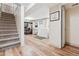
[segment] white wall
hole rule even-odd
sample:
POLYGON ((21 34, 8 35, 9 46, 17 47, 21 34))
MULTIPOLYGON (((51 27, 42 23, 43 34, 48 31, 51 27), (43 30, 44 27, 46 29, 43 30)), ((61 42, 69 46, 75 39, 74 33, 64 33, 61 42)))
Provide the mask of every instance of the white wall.
POLYGON ((21 43, 21 46, 24 46, 24 20, 23 22, 24 18, 24 6, 20 5, 22 6, 18 6, 17 10, 15 11, 16 15, 15 13, 16 19, 16 21, 17 29, 21 43))
POLYGON ((60 17, 59 21, 55 21, 53 22, 51 21, 49 25, 49 38, 52 43, 52 45, 58 48, 61 48, 61 6, 60 5, 56 5, 56 6, 50 8, 50 13, 57 12, 55 11, 60 11, 60 17))
POLYGON ((21 5, 21 15, 20 26, 20 36, 21 42, 21 46, 24 46, 24 7, 25 6, 21 5))
POLYGON ((66 10, 66 42, 72 45, 77 46, 79 47, 79 25, 78 27, 79 23, 79 6, 75 6, 71 8, 66 10))

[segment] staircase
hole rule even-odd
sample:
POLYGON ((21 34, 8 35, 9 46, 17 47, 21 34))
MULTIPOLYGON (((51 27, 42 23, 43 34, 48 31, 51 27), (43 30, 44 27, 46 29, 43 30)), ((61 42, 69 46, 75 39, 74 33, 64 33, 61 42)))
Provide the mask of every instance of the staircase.
POLYGON ((5 49, 13 47, 19 46, 20 44, 19 36, 18 36, 16 24, 15 17, 14 15, 9 13, 3 12, 1 12, 0 15, 0 49, 5 49))

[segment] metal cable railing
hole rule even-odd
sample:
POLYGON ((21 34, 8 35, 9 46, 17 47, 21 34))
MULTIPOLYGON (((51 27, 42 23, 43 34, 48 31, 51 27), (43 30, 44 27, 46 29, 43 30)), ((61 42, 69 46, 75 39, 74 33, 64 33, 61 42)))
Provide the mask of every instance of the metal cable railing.
POLYGON ((11 6, 8 4, 1 4, 1 11, 4 12, 13 14, 13 6, 11 6))
POLYGON ((0 12, 4 12, 14 14, 16 9, 17 9, 18 5, 13 3, 1 3, 0 6, 0 12))

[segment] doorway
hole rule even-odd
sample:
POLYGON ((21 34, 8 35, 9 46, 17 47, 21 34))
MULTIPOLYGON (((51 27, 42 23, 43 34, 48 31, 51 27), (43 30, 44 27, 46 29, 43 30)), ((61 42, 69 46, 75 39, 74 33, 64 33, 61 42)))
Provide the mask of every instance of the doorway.
POLYGON ((33 23, 31 22, 24 22, 24 34, 32 34, 33 29, 32 28, 33 23))
POLYGON ((66 11, 64 12, 66 12, 65 17, 66 21, 65 19, 65 34, 66 44, 73 45, 71 46, 79 47, 79 25, 78 27, 79 23, 79 5, 71 4, 69 6, 71 7, 66 7, 69 5, 66 5, 65 8, 66 11))

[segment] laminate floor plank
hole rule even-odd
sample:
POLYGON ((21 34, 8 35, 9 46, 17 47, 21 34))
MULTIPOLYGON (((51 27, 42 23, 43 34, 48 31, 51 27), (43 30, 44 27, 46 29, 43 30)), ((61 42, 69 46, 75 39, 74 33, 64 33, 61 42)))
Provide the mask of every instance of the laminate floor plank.
POLYGON ((60 49, 58 48, 53 47, 52 42, 48 39, 43 39, 41 40, 34 37, 36 36, 32 35, 25 35, 24 39, 25 37, 25 46, 21 47, 21 46, 9 49, 8 49, 4 51, 1 51, 0 49, 0 56, 79 56, 79 48, 73 47, 75 46, 65 45, 65 47, 60 49))

